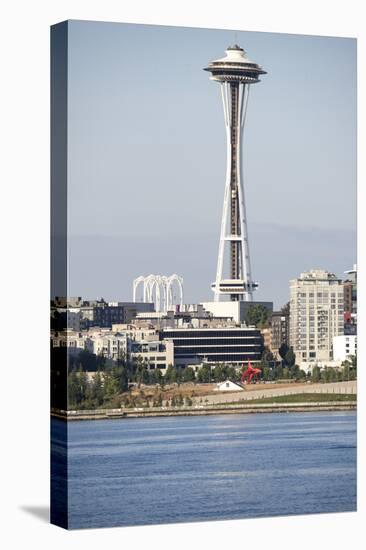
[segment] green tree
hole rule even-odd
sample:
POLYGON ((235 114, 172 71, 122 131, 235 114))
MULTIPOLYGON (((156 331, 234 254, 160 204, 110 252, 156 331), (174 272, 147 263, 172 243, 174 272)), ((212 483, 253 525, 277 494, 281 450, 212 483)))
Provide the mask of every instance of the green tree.
POLYGON ((227 376, 226 369, 221 365, 216 365, 213 370, 212 373, 212 377, 215 382, 220 382, 226 380, 226 374, 227 376))
POLYGON ((268 321, 270 312, 266 307, 261 304, 256 304, 249 307, 246 315, 245 320, 248 325, 253 325, 257 327, 262 328, 268 326, 268 321))
POLYGON ((68 406, 76 408, 85 408, 90 405, 91 394, 91 390, 87 375, 86 373, 82 371, 81 367, 76 371, 75 369, 69 373, 68 380, 68 406))
POLYGON ((113 397, 119 393, 119 387, 118 380, 113 376, 112 371, 113 370, 109 369, 105 372, 104 377, 104 385, 105 399, 109 399, 113 397))
POLYGON ((320 380, 323 382, 328 382, 328 376, 329 378, 328 371, 329 371, 328 367, 324 367, 320 372, 320 380))
POLYGON ((148 384, 150 379, 148 370, 146 362, 144 361, 143 360, 141 356, 138 356, 136 362, 135 379, 139 389, 141 384, 148 384))
POLYGON ((303 381, 306 379, 306 372, 298 367, 299 371, 298 369, 298 378, 303 381))
POLYGON ((77 372, 74 370, 68 375, 68 404, 69 408, 76 407, 81 403, 83 397, 82 394, 82 390, 77 372))
POLYGON ((226 368, 226 379, 229 379, 235 382, 240 380, 241 375, 240 370, 239 370, 232 366, 226 368))
POLYGON ((350 369, 351 380, 356 380, 357 378, 357 355, 352 355, 350 358, 351 362, 350 369))
POLYGON ((177 370, 174 366, 170 365, 169 365, 166 372, 165 377, 165 381, 167 384, 176 383, 177 381, 177 370))
POLYGON ((88 394, 90 386, 89 384, 88 377, 86 373, 80 369, 78 373, 78 375, 81 391, 82 397, 82 401, 86 400, 88 398, 88 394))
POLYGON ((296 358, 296 357, 292 349, 289 349, 285 356, 285 362, 288 367, 291 368, 295 366, 296 358))
POLYGON ((119 393, 122 393, 128 390, 128 382, 127 367, 120 365, 118 363, 113 365, 113 367, 106 370, 105 377, 105 394, 111 397, 119 393))
POLYGON ((337 381, 337 376, 336 369, 334 368, 330 368, 329 371, 328 376, 328 380, 329 382, 333 382, 337 381))
POLYGON ((283 369, 282 376, 284 379, 288 379, 290 376, 290 372, 288 367, 284 367, 283 369))
POLYGON ((182 381, 182 373, 184 369, 183 369, 176 367, 172 367, 175 368, 176 374, 176 383, 177 383, 179 387, 182 381))
POLYGON ((273 358, 273 354, 266 348, 265 348, 262 354, 260 363, 259 368, 261 368, 262 372, 265 368, 270 368, 270 362, 273 358))
POLYGON ((343 367, 342 374, 342 379, 343 381, 347 381, 351 380, 351 375, 350 377, 351 371, 350 366, 351 366, 350 362, 347 360, 345 361, 343 361, 341 365, 343 367))
POLYGON ((312 370, 312 381, 315 382, 319 382, 320 380, 321 374, 320 368, 318 366, 314 366, 312 370))
POLYGON ((192 367, 187 367, 183 369, 182 374, 182 382, 191 382, 195 380, 195 373, 192 367))
POLYGON ((287 352, 288 354, 289 348, 285 343, 282 343, 278 351, 280 356, 281 357, 284 362, 286 357, 287 352))
POLYGON ((268 366, 263 368, 262 373, 263 380, 266 381, 271 380, 271 370, 268 366))
POLYGON ((206 383, 210 382, 211 378, 211 370, 209 366, 208 365, 204 365, 198 370, 197 377, 197 381, 201 383, 206 383))
POLYGON ((153 384, 157 384, 161 386, 163 385, 163 383, 164 377, 160 368, 153 369, 155 370, 150 371, 150 383, 153 384))
POLYGON ((91 397, 92 401, 97 405, 95 406, 100 406, 103 404, 104 400, 104 391, 102 379, 99 370, 94 377, 94 379, 91 386, 91 397))
POLYGON ((283 378, 283 369, 282 365, 277 365, 273 370, 273 378, 276 379, 274 380, 283 378))

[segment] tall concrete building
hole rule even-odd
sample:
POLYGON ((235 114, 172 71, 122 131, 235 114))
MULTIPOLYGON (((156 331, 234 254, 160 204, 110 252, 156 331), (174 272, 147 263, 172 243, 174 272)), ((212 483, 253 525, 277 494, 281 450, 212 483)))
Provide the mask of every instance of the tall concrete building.
POLYGON ((332 360, 332 349, 333 337, 343 334, 344 324, 343 284, 341 280, 335 275, 324 270, 317 269, 302 273, 299 278, 290 281, 290 345, 296 355, 296 361, 298 365, 312 363, 324 363, 332 360))

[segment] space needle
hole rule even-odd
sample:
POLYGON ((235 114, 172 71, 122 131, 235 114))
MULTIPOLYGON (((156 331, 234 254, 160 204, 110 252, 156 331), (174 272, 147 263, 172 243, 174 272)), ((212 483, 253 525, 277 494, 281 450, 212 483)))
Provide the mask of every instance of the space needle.
POLYGON ((214 300, 218 301, 225 296, 230 296, 231 301, 253 301, 253 292, 259 285, 252 280, 243 180, 241 171, 242 141, 247 108, 250 85, 259 82, 259 76, 266 73, 261 66, 249 60, 241 47, 235 45, 227 48, 225 57, 212 61, 204 70, 208 71, 213 75, 209 78, 220 83, 224 112, 227 140, 227 166, 218 258, 215 282, 211 285, 214 292, 214 300), (225 278, 224 269, 225 245, 229 245, 229 268, 225 278))

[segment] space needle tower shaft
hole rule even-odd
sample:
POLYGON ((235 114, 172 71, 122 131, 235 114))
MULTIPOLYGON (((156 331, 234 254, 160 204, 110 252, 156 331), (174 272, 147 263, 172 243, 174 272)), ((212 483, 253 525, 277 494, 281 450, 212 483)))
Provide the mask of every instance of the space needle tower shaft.
POLYGON ((213 61, 204 69, 212 73, 210 79, 220 83, 224 111, 224 115, 227 139, 227 168, 217 267, 216 279, 212 286, 215 301, 219 301, 222 296, 230 296, 231 301, 253 301, 253 292, 258 286, 252 279, 244 191, 243 180, 241 171, 242 159, 242 140, 247 108, 250 85, 259 81, 259 76, 266 73, 261 67, 247 58, 244 50, 235 44, 226 50, 226 54, 224 58, 213 61), (229 264, 228 274, 224 274, 225 245, 229 245, 229 264))

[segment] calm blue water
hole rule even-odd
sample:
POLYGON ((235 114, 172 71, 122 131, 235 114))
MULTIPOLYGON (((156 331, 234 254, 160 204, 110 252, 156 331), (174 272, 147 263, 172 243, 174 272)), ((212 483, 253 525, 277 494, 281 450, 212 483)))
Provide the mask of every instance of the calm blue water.
MULTIPOLYGON (((312 513, 352 511, 356 510, 356 413, 305 413, 126 419, 106 421, 74 422, 68 424, 69 448, 68 474, 69 478, 69 527, 74 528, 198 521, 312 513)), ((57 432, 58 421, 53 421, 57 432)))

